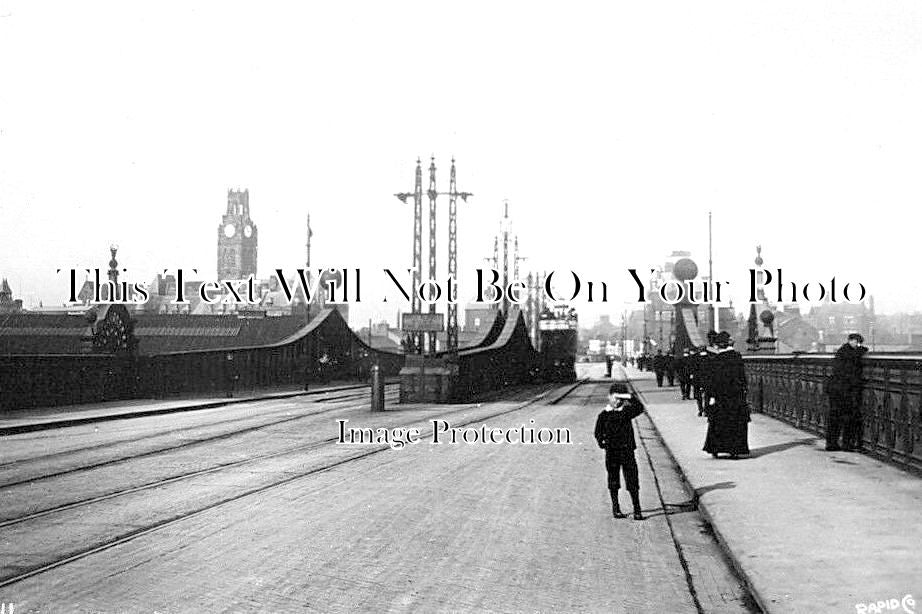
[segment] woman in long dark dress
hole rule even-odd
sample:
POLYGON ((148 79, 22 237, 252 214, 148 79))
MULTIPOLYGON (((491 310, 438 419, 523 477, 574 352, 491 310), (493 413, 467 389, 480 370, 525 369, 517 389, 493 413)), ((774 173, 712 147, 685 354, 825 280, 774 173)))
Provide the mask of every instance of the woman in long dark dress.
POLYGON ((743 361, 740 353, 729 347, 730 335, 722 331, 716 338, 717 352, 710 357, 709 384, 707 391, 706 411, 708 418, 708 429, 703 450, 715 457, 720 453, 727 453, 733 458, 743 454, 749 454, 748 439, 748 424, 750 420, 747 399, 747 386, 743 361))

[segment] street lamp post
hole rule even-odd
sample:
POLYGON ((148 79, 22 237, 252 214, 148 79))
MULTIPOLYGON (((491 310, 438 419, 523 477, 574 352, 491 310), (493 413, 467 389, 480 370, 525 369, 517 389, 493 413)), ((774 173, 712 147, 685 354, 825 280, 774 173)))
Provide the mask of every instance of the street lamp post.
POLYGON ((675 339, 675 327, 674 325, 675 315, 674 311, 667 311, 669 326, 669 337, 668 335, 669 342, 668 346, 671 350, 674 345, 675 339))
POLYGON ((626 344, 627 338, 627 312, 623 310, 622 316, 621 339, 621 359, 622 365, 627 365, 627 348, 626 344))
POLYGON ((642 354, 648 354, 648 331, 647 327, 648 313, 648 309, 646 305, 644 307, 643 331, 642 354))

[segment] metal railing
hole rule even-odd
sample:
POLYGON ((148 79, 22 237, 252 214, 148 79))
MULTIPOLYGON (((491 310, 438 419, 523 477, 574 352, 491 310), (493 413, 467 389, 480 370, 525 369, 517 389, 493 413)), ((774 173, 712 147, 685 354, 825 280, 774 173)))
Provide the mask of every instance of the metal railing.
MULTIPOLYGON (((862 399, 863 450, 893 463, 922 471, 922 355, 865 355, 863 372, 865 382, 862 399)), ((832 354, 744 356, 749 390, 749 400, 753 410, 784 421, 792 425, 824 436, 829 408, 829 400, 824 386, 832 368, 832 354)))

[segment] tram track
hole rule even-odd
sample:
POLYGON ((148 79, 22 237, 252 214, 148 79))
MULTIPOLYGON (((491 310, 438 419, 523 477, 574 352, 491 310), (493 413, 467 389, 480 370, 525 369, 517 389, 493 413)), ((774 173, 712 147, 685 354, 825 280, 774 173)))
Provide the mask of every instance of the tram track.
MULTIPOLYGON (((0 437, 21 435, 64 428, 85 426, 97 423, 165 415, 193 411, 197 411, 269 401, 292 399, 370 387, 370 384, 355 384, 328 389, 277 393, 262 397, 242 398, 231 398, 218 400, 210 399, 203 399, 197 404, 189 406, 172 406, 157 408, 140 409, 116 415, 103 414, 44 421, 37 421, 0 426, 0 437)), ((385 385, 392 385, 396 383, 392 381, 385 385)))
MULTIPOLYGON (((337 406, 301 414, 207 437, 194 439, 180 444, 158 448, 144 452, 125 455, 99 462, 54 472, 41 474, 0 484, 0 489, 16 487, 49 479, 110 466, 140 458, 153 456, 207 444, 298 420, 307 419, 337 411, 347 411, 356 407, 350 406, 337 406)), ((287 407, 257 415, 223 420, 205 425, 196 425, 163 431, 148 435, 65 451, 0 465, 0 469, 13 466, 20 467, 24 463, 35 463, 67 455, 75 456, 90 451, 130 444, 159 437, 163 437, 240 422, 255 420, 282 413, 290 414, 291 408, 287 407)), ((498 392, 481 397, 480 402, 488 402, 500 394, 498 392)), ((363 393, 355 396, 359 398, 367 396, 363 393)), ((349 394, 335 399, 345 399, 349 394)), ((334 399, 322 399, 323 403, 334 399)), ((393 398, 392 390, 387 396, 393 398)), ((398 386, 389 383, 387 387, 398 386)))
POLYGON ((332 407, 260 425, 240 429, 201 439, 197 439, 176 445, 120 457, 109 460, 50 473, 43 474, 12 482, 0 484, 0 490, 30 484, 85 471, 89 471, 135 460, 208 444, 299 420, 312 418, 334 412, 343 412, 359 408, 361 405, 332 407))
MULTIPOLYGON (((369 449, 259 486, 220 498, 201 507, 161 519, 151 524, 128 531, 89 546, 81 550, 72 551, 55 560, 20 570, 16 573, 0 579, 0 588, 13 584, 77 561, 206 513, 221 506, 286 485, 291 483, 391 449, 388 444, 375 444, 369 449)), ((82 501, 75 502, 1 522, 0 527, 6 527, 39 519, 57 513, 143 491, 261 461, 274 457, 321 448, 335 444, 337 438, 333 437, 265 455, 258 458, 244 459, 131 488, 82 501)), ((526 401, 517 403, 514 407, 473 416, 453 426, 463 427, 522 410, 551 396, 559 387, 542 391, 526 401)), ((585 381, 578 381, 570 386, 548 404, 556 404, 580 387, 585 381)), ((472 410, 469 405, 457 409, 427 416, 426 421, 472 410)), ((407 428, 425 421, 417 420, 400 426, 407 428)))
MULTIPOLYGON (((325 439, 295 446, 226 463, 222 463, 203 469, 191 471, 131 487, 49 508, 11 519, 0 520, 0 529, 52 514, 143 491, 158 488, 162 486, 228 469, 247 465, 293 453, 309 451, 336 441, 337 437, 330 437, 325 439)), ((467 405, 454 410, 437 415, 441 417, 472 410, 471 406, 467 405)), ((342 410, 356 409, 362 406, 349 406, 311 413, 311 416, 321 415, 335 409, 342 410)), ((30 485, 36 481, 58 477, 62 473, 50 474, 28 482, 30 485)), ((145 457, 151 454, 144 453, 119 462, 145 457)), ((561 399, 557 399, 549 404, 556 404, 561 399)), ((0 489, 1 492, 8 485, 2 485, 0 489)), ((168 452, 179 447, 163 451, 168 452)), ((21 485, 17 483, 11 486, 21 485)))
MULTIPOLYGON (((159 431, 145 435, 112 441, 100 444, 69 449, 58 452, 4 462, 0 462, 0 469, 14 465, 24 461, 34 461, 47 459, 69 454, 79 453, 129 443, 137 442, 171 433, 202 428, 202 425, 191 425, 177 429, 170 429, 166 431, 159 431)), ((320 391, 309 393, 313 396, 322 396, 318 399, 303 399, 312 403, 345 400, 367 396, 368 392, 355 393, 332 397, 321 397, 325 394, 337 394, 345 389, 336 389, 328 392, 320 391)), ((206 426, 213 426, 256 419, 291 411, 289 406, 255 415, 250 415, 213 422, 209 422, 206 426)), ((241 409, 247 404, 262 404, 280 401, 289 401, 304 398, 302 397, 286 397, 284 398, 263 398, 234 404, 233 409, 241 409)), ((48 429, 40 432, 51 433, 40 436, 41 439, 52 439, 60 436, 56 432, 63 428, 73 428, 81 426, 86 426, 91 423, 63 426, 56 429, 48 429)), ((140 418, 162 416, 162 412, 143 415, 133 415, 126 418, 116 417, 100 422, 116 422, 140 418)), ((396 387, 397 383, 385 384, 386 389, 396 387)), ((215 409, 228 406, 215 406, 208 409, 215 409)), ((185 413, 177 409, 174 413, 185 413)), ((18 433, 23 436, 28 433, 18 433)))
MULTIPOLYGON (((49 508, 11 519, 0 520, 0 528, 11 526, 52 514, 143 491, 152 489, 216 472, 246 465, 298 452, 308 451, 336 441, 335 436, 325 439, 295 446, 226 463, 222 463, 203 469, 183 473, 131 487, 49 508)), ((333 408, 340 410, 358 409, 360 406, 356 406, 333 408)), ((61 474, 50 474, 39 479, 56 477, 61 474)), ((145 454, 122 460, 131 460, 149 455, 145 454)), ((329 412, 324 411, 310 414, 314 416, 329 412)), ((0 491, 7 487, 0 485, 0 491)))
MULTIPOLYGON (((354 407, 339 405, 253 425, 245 428, 232 430, 207 437, 195 439, 174 445, 122 456, 91 464, 25 478, 0 484, 0 489, 29 484, 51 478, 58 477, 82 471, 90 470, 136 459, 207 444, 260 430, 337 411, 345 411, 354 407)), ((124 446, 159 437, 177 436, 186 432, 243 422, 257 420, 284 412, 291 414, 291 408, 285 408, 259 415, 223 420, 205 425, 195 425, 162 431, 152 434, 95 445, 11 462, 0 465, 0 469, 13 467, 21 468, 23 464, 32 464, 68 456, 76 456, 91 451, 98 451, 119 446, 124 446)))

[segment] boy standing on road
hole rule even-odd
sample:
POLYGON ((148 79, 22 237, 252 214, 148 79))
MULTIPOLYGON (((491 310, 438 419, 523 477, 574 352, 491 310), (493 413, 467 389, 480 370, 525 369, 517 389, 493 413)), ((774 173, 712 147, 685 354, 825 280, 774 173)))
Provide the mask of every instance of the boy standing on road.
POLYGON ((618 492, 620 485, 620 475, 623 470, 626 486, 633 504, 633 516, 635 520, 643 520, 639 499, 639 488, 638 471, 634 451, 636 447, 632 420, 644 412, 643 405, 631 392, 626 382, 615 382, 609 388, 609 403, 598 416, 594 432, 599 447, 605 450, 605 460, 612 505, 612 513, 615 518, 625 518, 619 507, 618 492))

